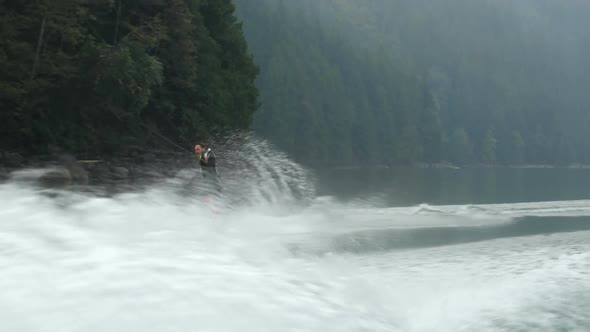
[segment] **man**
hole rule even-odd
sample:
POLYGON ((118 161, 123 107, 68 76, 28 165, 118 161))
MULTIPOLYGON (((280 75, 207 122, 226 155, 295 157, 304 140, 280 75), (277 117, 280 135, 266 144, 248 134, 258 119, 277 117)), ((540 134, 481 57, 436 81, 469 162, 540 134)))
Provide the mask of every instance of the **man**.
POLYGON ((218 192, 221 192, 221 186, 218 173, 216 167, 216 157, 214 152, 203 143, 197 143, 194 148, 195 154, 197 155, 202 172, 203 177, 206 183, 210 185, 212 188, 218 192))

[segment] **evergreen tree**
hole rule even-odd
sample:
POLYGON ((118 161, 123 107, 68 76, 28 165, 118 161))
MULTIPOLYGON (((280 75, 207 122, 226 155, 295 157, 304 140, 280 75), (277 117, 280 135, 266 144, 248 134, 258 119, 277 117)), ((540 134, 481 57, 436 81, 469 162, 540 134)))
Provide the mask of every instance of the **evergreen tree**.
POLYGON ((494 130, 493 128, 489 128, 487 131, 482 144, 482 161, 488 164, 496 164, 496 155, 497 141, 495 137, 494 130))
POLYGON ((61 146, 74 153, 118 155, 132 145, 164 144, 159 137, 163 134, 173 140, 189 144, 217 130, 249 127, 258 106, 258 94, 255 82, 258 71, 249 52, 230 0, 217 1, 199 0, 51 0, 5 0, 0 2, 0 133, 7 138, 0 142, 0 148, 32 153, 44 152, 48 144, 61 146))
POLYGON ((520 164, 524 162, 525 158, 526 145, 521 135, 518 131, 512 132, 512 136, 511 149, 512 153, 508 160, 512 160, 515 164, 520 164))
POLYGON ((464 164, 469 163, 473 161, 473 146, 470 138, 466 131, 462 128, 459 128, 454 131, 449 143, 449 152, 451 161, 460 164, 464 164))
POLYGON ((255 120, 256 130, 303 162, 355 163, 353 154, 369 155, 374 163, 390 164, 423 161, 431 163, 446 159, 461 163, 553 163, 559 160, 588 160, 587 127, 582 120, 585 105, 589 103, 587 91, 590 81, 583 73, 588 72, 588 62, 581 60, 590 56, 590 40, 585 32, 585 14, 590 10, 590 4, 577 1, 552 2, 531 0, 515 1, 451 0, 434 3, 428 0, 372 1, 361 2, 352 0, 298 1, 264 0, 256 1, 236 0, 245 24, 245 31, 261 69, 260 82, 262 107, 255 120), (301 149, 296 142, 308 139, 314 142, 313 149, 301 149))

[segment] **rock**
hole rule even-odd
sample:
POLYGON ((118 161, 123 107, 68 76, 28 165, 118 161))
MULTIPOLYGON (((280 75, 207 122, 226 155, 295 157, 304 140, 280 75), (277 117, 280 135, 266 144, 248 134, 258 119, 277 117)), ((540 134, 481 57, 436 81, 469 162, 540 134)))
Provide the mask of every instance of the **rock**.
POLYGON ((425 163, 418 162, 413 164, 413 167, 422 169, 426 169, 430 168, 430 165, 426 163, 425 163))
POLYGON ((42 175, 39 179, 39 183, 47 187, 62 187, 70 185, 72 182, 72 177, 69 171, 64 167, 58 167, 42 175))
POLYGON ((60 156, 59 161, 60 164, 69 171, 70 176, 73 183, 77 184, 84 185, 88 184, 89 177, 87 172, 77 160, 73 156, 65 154, 65 155, 60 156))
POLYGON ((459 169, 461 168, 457 166, 448 162, 443 161, 443 162, 436 163, 432 165, 433 168, 438 169, 459 169))
POLYGON ((86 185, 89 183, 89 179, 88 174, 81 166, 79 166, 72 168, 68 168, 72 177, 73 182, 80 185, 86 185))
POLYGON ((129 175, 129 171, 127 168, 123 167, 112 167, 111 170, 111 172, 114 178, 119 179, 128 179, 129 175))
POLYGON ((89 170, 90 174, 90 177, 96 179, 103 179, 109 175, 110 171, 109 166, 104 163, 97 163, 92 166, 89 170))
POLYGON ((20 167, 23 165, 24 159, 19 153, 13 152, 5 152, 3 156, 3 162, 7 167, 16 168, 20 167))

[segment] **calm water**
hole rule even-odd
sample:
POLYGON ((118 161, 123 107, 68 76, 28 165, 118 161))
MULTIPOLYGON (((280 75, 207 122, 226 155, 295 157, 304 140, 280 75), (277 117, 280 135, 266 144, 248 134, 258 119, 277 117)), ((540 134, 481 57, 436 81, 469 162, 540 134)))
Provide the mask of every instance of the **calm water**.
POLYGON ((382 198, 381 204, 391 206, 400 206, 424 203, 440 205, 459 204, 479 204, 510 203, 590 199, 590 169, 584 169, 429 169, 396 168, 392 169, 362 170, 326 170, 318 172, 320 182, 318 190, 321 194, 334 195, 343 200, 352 200, 362 198, 382 198))
POLYGON ((389 331, 590 331, 590 171, 577 170, 429 170, 331 171, 318 174, 317 188, 306 172, 280 155, 244 152, 246 156, 265 156, 264 160, 250 160, 260 176, 225 170, 226 197, 207 205, 180 189, 187 179, 183 174, 140 192, 104 197, 68 192, 47 192, 16 179, 0 185, 0 326, 2 331, 126 331, 389 331))

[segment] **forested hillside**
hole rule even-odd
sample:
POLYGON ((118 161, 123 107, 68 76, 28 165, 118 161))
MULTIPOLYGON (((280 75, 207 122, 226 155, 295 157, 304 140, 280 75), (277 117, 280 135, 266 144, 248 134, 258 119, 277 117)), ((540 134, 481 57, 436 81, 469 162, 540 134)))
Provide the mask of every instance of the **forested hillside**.
POLYGON ((477 163, 496 164, 590 162, 590 143, 586 136, 590 131, 590 62, 590 35, 586 18, 590 10, 590 3, 576 0, 557 1, 539 0, 507 1, 469 0, 432 1, 428 0, 297 0, 237 0, 238 13, 244 20, 244 31, 261 72, 258 82, 261 93, 262 108, 256 115, 255 126, 258 132, 306 163, 348 165, 451 161, 459 164, 477 163))
POLYGON ((239 24, 234 15, 234 4, 229 0, 0 0, 0 147, 4 150, 15 150, 26 154, 43 153, 49 145, 59 146, 79 155, 94 156, 106 154, 116 155, 129 146, 138 145, 162 144, 162 137, 189 146, 197 140, 224 128, 248 128, 258 104, 255 80, 258 70, 251 58, 239 24))

